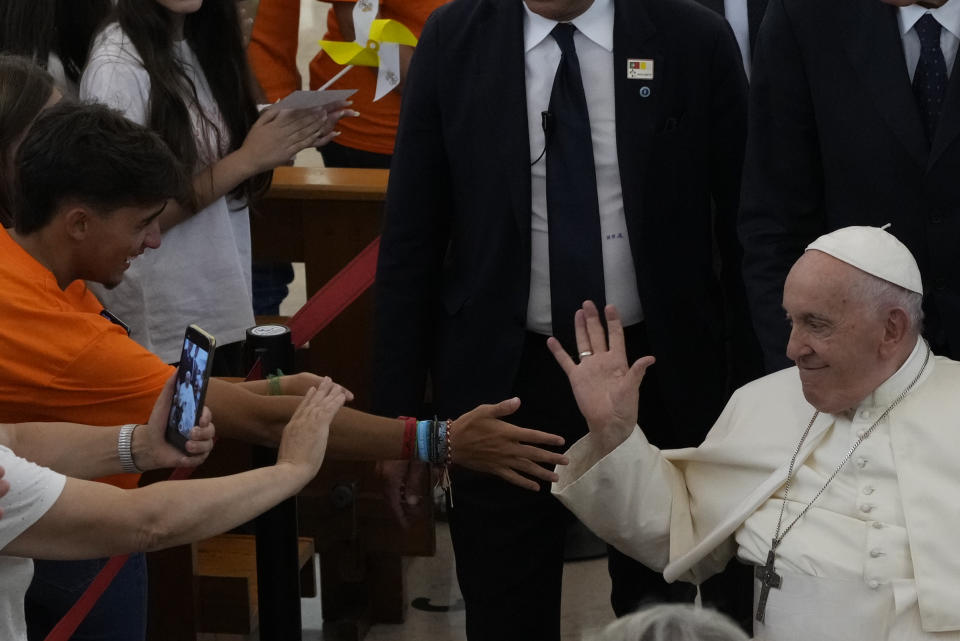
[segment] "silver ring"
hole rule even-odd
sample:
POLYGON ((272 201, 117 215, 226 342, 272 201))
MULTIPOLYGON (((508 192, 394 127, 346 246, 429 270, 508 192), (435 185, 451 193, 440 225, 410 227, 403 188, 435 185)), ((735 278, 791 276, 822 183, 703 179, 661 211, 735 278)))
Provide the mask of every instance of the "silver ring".
POLYGON ((579 353, 579 358, 582 358, 581 359, 585 357, 592 356, 593 352, 589 350, 587 350, 579 353))

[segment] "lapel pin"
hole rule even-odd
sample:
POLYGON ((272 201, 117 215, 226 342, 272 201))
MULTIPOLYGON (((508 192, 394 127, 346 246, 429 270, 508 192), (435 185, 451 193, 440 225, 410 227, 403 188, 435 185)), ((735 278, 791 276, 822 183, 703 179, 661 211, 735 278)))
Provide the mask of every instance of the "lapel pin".
POLYGON ((642 86, 639 91, 639 95, 643 98, 647 98, 651 95, 651 91, 650 87, 646 86, 642 86))
POLYGON ((627 79, 652 80, 654 77, 654 61, 651 59, 628 59, 627 79))

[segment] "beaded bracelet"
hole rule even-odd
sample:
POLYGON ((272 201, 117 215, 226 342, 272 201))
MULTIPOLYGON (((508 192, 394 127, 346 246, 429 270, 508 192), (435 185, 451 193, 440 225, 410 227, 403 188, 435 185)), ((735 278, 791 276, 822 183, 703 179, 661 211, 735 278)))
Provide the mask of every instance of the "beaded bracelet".
POLYGON ((416 421, 408 417, 401 417, 405 422, 404 442, 402 452, 404 458, 415 459, 438 466, 443 466, 449 464, 451 458, 450 445, 450 433, 451 421, 440 421, 436 419, 416 421))
POLYGON ((417 457, 424 462, 430 462, 430 448, 432 420, 422 420, 417 422, 417 457))

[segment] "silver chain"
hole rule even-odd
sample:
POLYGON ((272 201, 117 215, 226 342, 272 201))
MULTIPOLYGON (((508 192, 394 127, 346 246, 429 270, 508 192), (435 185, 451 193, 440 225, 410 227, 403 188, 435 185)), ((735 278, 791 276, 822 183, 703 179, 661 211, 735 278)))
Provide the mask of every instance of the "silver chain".
POLYGON ((815 411, 797 445, 790 462, 787 478, 784 489, 784 494, 776 530, 771 549, 775 550, 793 527, 807 512, 852 456, 854 452, 860 445, 903 399, 912 389, 919 380, 929 361, 931 352, 928 346, 924 361, 919 371, 910 383, 867 430, 862 433, 847 452, 845 456, 820 489, 786 528, 781 536, 780 531, 792 481, 795 463, 803 444, 808 436, 813 424, 821 412, 815 411))

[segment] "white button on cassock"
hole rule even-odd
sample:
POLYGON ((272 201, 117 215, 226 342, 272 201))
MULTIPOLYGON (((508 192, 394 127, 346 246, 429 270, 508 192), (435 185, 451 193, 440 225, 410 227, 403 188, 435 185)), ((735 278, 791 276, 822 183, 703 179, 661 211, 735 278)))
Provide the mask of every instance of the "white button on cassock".
POLYGON ((875 490, 873 487, 869 486, 863 488, 863 494, 868 495, 872 495, 875 490))
POLYGON ((869 513, 873 508, 872 504, 868 504, 864 503, 865 504, 861 504, 859 508, 861 512, 865 513, 869 513))
POLYGON ((876 549, 871 550, 869 554, 871 558, 877 558, 883 555, 884 554, 882 550, 878 548, 874 548, 876 549))
POLYGON ((867 584, 869 588, 875 590, 879 588, 880 584, 879 580, 874 579, 870 580, 867 584))

